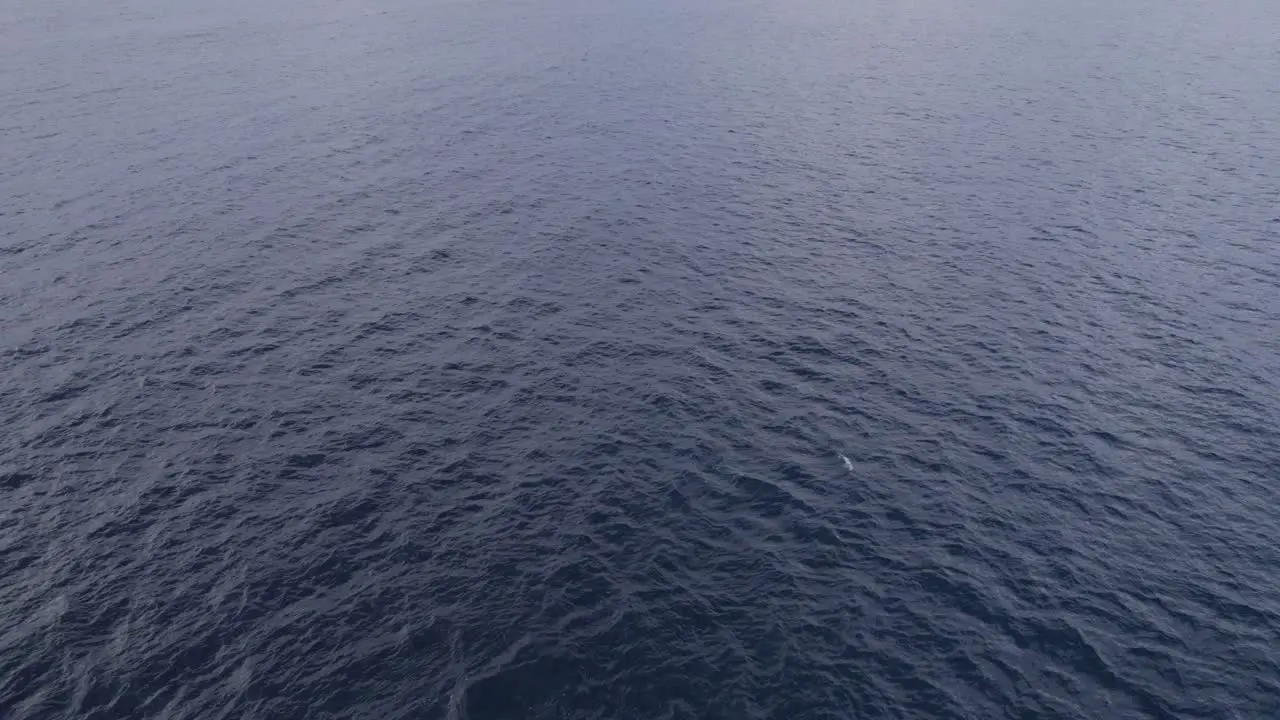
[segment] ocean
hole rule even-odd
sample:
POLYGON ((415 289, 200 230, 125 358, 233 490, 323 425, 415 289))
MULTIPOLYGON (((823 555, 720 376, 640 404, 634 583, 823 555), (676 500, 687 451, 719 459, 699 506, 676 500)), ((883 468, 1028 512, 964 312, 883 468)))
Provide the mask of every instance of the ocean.
POLYGON ((655 719, 1264 719, 1280 715, 1280 6, 1272 0, 226 0, 5 0, 0 22, 0 718, 588 720, 655 719))

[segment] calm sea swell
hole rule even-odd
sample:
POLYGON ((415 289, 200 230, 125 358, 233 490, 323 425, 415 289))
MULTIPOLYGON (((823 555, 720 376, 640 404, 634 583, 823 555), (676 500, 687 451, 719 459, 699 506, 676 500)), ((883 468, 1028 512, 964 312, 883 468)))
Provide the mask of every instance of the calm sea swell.
POLYGON ((1280 715, 1280 208, 1280 10, 1271 2, 972 2, 580 1, 239 0, 220 4, 16 0, 0 16, 0 604, 0 716, 20 718, 1265 718, 1280 715))

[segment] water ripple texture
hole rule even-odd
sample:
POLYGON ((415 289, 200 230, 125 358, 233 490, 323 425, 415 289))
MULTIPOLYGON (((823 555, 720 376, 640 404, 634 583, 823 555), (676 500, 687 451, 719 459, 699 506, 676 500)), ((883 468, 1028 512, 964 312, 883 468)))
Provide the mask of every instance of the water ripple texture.
POLYGON ((811 0, 293 0, 167 1, 9 0, 0 11, 0 717, 11 718, 438 718, 442 720, 675 718, 1256 719, 1280 717, 1280 59, 1280 6, 1263 0, 1086 2, 811 0))

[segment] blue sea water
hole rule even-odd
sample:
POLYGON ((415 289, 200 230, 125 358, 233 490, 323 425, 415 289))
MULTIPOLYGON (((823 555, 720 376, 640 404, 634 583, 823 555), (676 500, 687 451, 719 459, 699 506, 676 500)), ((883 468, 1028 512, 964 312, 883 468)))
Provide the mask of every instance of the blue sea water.
POLYGON ((1272 0, 911 0, 120 0, 5 0, 0 26, 0 718, 539 718, 1260 719, 1280 717, 1280 11, 1272 0))

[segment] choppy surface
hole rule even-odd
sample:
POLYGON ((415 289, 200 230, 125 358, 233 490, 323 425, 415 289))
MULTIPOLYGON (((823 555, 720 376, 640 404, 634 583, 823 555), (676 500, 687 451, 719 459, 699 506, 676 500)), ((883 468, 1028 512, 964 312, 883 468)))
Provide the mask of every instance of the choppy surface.
POLYGON ((0 8, 0 424, 0 714, 5 717, 342 718, 1260 718, 1280 715, 1280 149, 1280 12, 1272 2, 808 2, 273 0, 208 4, 16 0, 0 8))

